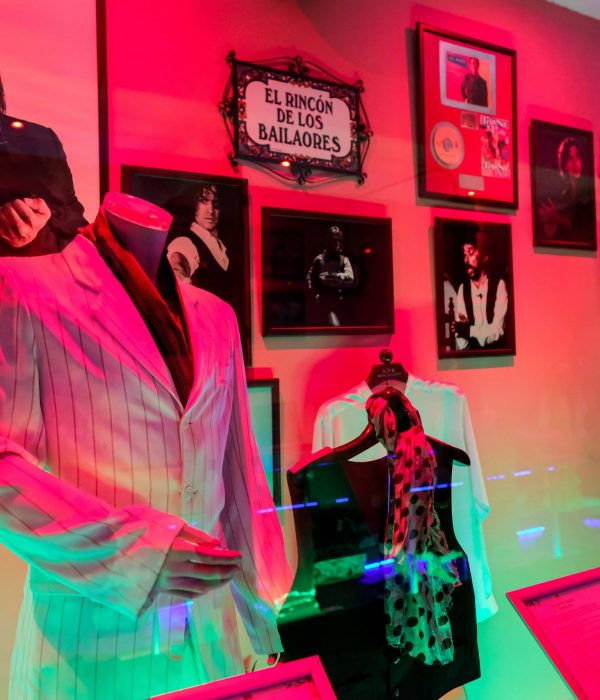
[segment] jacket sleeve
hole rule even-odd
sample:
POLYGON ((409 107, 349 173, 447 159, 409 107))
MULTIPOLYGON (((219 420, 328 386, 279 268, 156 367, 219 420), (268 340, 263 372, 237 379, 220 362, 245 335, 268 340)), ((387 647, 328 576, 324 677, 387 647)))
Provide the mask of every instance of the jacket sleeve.
POLYGON ((8 267, 1 263, 0 268, 0 541, 33 567, 32 574, 37 574, 55 590, 80 594, 131 617, 139 615, 150 601, 149 596, 170 546, 183 525, 183 520, 143 505, 114 509, 97 497, 49 473, 45 460, 45 432, 40 400, 40 384, 36 358, 37 351, 32 321, 28 308, 8 267))
POLYGON ((234 336, 233 361, 232 411, 225 451, 223 470, 225 494, 225 507, 221 518, 227 545, 242 552, 242 569, 232 582, 233 596, 255 651, 266 654, 282 650, 276 623, 276 615, 291 587, 292 573, 287 562, 281 528, 251 426, 245 373, 237 323, 231 310, 231 321, 234 336))
POLYGON ((48 181, 47 203, 52 213, 48 226, 55 235, 70 238, 75 236, 79 228, 86 226, 88 222, 84 217, 84 208, 77 198, 74 187, 72 174, 68 164, 67 158, 61 142, 53 130, 48 129, 48 145, 52 144, 51 168, 52 176, 48 181))

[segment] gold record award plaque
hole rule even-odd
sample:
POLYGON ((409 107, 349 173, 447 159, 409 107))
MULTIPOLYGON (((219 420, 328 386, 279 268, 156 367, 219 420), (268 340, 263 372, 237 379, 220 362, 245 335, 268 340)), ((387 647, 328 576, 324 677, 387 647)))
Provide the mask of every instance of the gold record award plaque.
POLYGON ((453 169, 459 167, 463 160, 465 151, 463 138, 458 128, 449 122, 440 122, 432 128, 430 143, 432 153, 436 161, 444 168, 453 169))

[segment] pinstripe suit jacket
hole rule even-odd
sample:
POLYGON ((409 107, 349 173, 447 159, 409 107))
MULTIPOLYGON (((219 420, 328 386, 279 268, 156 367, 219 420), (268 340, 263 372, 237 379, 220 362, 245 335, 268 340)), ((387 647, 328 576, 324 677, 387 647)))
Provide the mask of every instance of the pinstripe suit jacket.
POLYGON ((281 531, 251 431, 237 322, 231 308, 213 295, 189 285, 180 285, 195 363, 195 378, 187 406, 181 404, 171 377, 149 331, 130 298, 89 241, 79 236, 60 254, 36 258, 0 260, 0 540, 31 565, 18 631, 11 673, 11 698, 141 698, 179 686, 189 679, 209 680, 240 671, 231 594, 257 653, 281 649, 275 622, 275 600, 287 592, 290 580, 281 531), (150 603, 149 595, 172 541, 186 520, 243 553, 243 567, 233 583, 191 602, 162 595, 150 603), (182 659, 194 664, 191 677, 182 659))

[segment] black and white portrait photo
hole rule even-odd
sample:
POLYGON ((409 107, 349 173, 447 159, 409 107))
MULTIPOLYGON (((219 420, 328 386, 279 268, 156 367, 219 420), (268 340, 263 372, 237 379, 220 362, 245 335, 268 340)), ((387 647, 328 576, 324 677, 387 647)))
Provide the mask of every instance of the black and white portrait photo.
POLYGON ((453 219, 435 219, 436 288, 438 337, 438 357, 515 354, 514 305, 512 278, 511 225, 453 219))
POLYGON ((250 296, 249 287, 249 238, 247 181, 243 179, 127 166, 123 166, 122 179, 123 191, 147 200, 163 208, 174 216, 168 237, 165 254, 178 279, 207 290, 228 302, 236 310, 247 366, 251 363, 250 296))
POLYGON ((384 218, 358 217, 266 208, 262 209, 263 287, 263 331, 265 335, 305 332, 323 334, 364 333, 388 333, 393 331, 393 298, 391 244, 391 221, 384 218))

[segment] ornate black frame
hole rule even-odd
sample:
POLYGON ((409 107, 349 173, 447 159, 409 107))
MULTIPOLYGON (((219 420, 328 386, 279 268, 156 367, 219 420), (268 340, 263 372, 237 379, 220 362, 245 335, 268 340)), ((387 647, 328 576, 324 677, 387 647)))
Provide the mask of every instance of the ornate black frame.
POLYGON ((233 50, 227 54, 226 60, 231 70, 219 108, 234 150, 227 155, 234 170, 241 159, 257 163, 281 179, 296 182, 301 185, 313 183, 346 175, 355 176, 359 184, 363 184, 367 175, 363 167, 373 133, 361 98, 364 88, 361 80, 350 83, 339 80, 326 69, 311 61, 304 60, 301 56, 276 58, 254 62, 240 61, 233 50), (350 109, 353 125, 353 145, 350 156, 339 158, 332 157, 331 162, 316 158, 278 154, 271 152, 268 146, 258 144, 251 140, 245 129, 245 122, 240 116, 244 114, 246 85, 258 76, 271 77, 280 81, 298 83, 326 90, 344 100, 350 109), (290 163, 287 167, 280 165, 284 161, 290 163))

